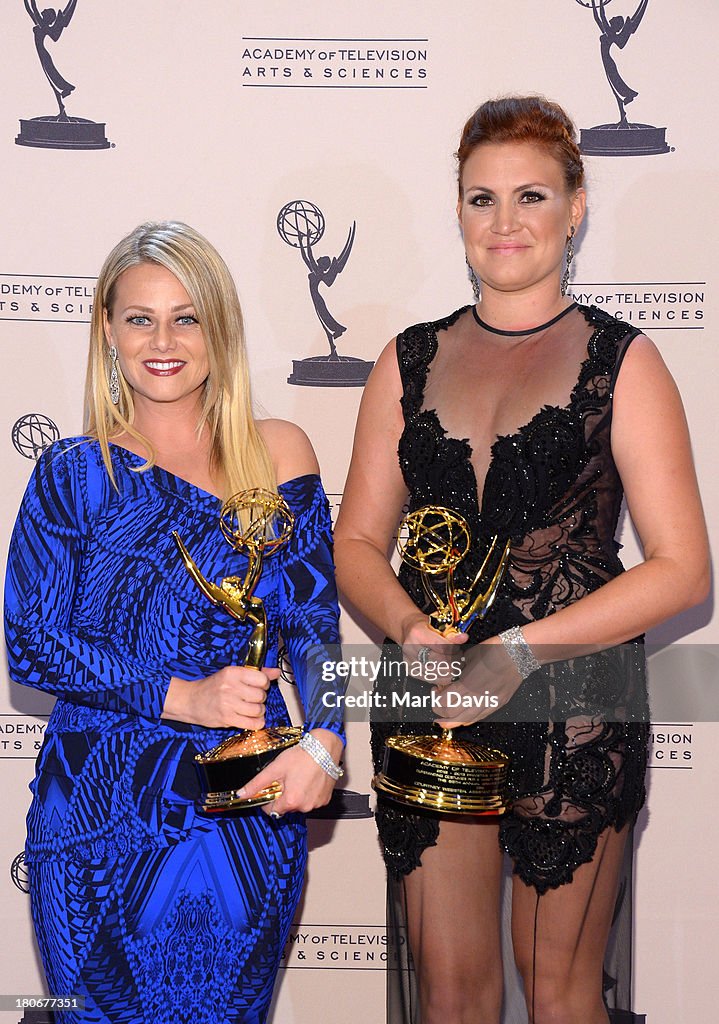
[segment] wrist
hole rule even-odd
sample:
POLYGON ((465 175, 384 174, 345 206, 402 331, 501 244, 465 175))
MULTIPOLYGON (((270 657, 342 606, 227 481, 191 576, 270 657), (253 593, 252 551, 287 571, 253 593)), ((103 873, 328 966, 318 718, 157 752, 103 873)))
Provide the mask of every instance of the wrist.
POLYGON ((172 676, 170 680, 161 714, 161 719, 169 719, 193 724, 192 709, 193 699, 196 694, 196 684, 192 681, 172 676))
POLYGON ((318 740, 325 747, 335 763, 339 763, 344 751, 345 743, 341 736, 331 730, 323 728, 314 728, 307 731, 318 740))
POLYGON ((429 628, 429 620, 427 615, 415 608, 400 620, 398 632, 398 643, 403 646, 411 642, 411 635, 413 630, 418 627, 429 628))
POLYGON ((498 638, 514 665, 521 679, 525 679, 540 669, 541 665, 528 643, 520 626, 514 626, 499 634, 498 638))
MULTIPOLYGON (((326 733, 326 730, 315 730, 304 733, 299 742, 299 747, 331 778, 336 781, 344 775, 344 771, 340 766, 338 761, 327 748, 322 740, 315 733, 326 733)), ((335 742, 340 742, 338 737, 334 734, 330 733, 335 742)))

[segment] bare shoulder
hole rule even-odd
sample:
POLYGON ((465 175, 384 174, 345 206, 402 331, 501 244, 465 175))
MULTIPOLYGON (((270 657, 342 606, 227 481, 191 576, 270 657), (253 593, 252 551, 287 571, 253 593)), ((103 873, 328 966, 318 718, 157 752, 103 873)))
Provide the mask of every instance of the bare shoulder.
POLYGON ((380 353, 366 383, 360 405, 358 424, 360 430, 370 420, 373 431, 377 429, 379 420, 391 419, 398 423, 401 418, 401 410, 400 401, 403 389, 396 352, 396 339, 392 339, 380 353))
POLYGON ((649 337, 643 334, 638 334, 631 341, 626 350, 618 379, 618 385, 624 379, 636 377, 641 374, 654 373, 670 376, 667 367, 657 346, 649 337))
POLYGON ((645 469, 657 459, 664 468, 670 464, 672 452, 680 461, 691 463, 687 423, 679 390, 656 345, 647 336, 639 335, 634 338, 626 351, 616 379, 614 394, 611 435, 612 451, 627 491, 627 474, 636 470, 637 465, 645 469))
POLYGON ((319 467, 313 447, 306 433, 297 425, 289 421, 277 419, 256 420, 257 428, 266 445, 273 463, 278 484, 302 475, 319 473, 319 467))
POLYGON ((373 369, 368 380, 368 385, 372 388, 401 393, 402 388, 397 357, 397 341, 394 337, 382 350, 376 361, 373 369))
POLYGON ((623 413, 641 398, 641 405, 665 401, 670 398, 674 401, 678 401, 678 391, 673 378, 656 344, 647 335, 639 334, 630 343, 625 353, 615 386, 615 406, 623 413))

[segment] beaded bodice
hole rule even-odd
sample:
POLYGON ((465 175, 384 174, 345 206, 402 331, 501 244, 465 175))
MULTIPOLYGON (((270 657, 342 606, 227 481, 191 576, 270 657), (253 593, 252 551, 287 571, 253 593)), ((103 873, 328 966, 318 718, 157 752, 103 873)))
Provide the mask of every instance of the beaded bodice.
MULTIPOLYGON (((482 403, 482 386, 462 350, 474 342, 484 356, 499 363, 511 353, 481 336, 488 334, 464 308, 436 323, 413 326, 397 338, 398 357, 403 386, 404 429, 399 444, 400 466, 409 491, 410 510, 432 503, 446 505, 465 516, 476 543, 457 573, 458 583, 473 578, 492 534, 512 541, 510 568, 493 611, 485 622, 476 624, 471 637, 478 640, 512 624, 540 618, 587 593, 622 570, 614 537, 622 499, 621 483, 612 457, 610 433, 613 387, 626 347, 637 331, 594 308, 575 307, 540 336, 531 338, 535 350, 516 363, 516 373, 543 377, 553 404, 538 399, 537 410, 521 422, 521 404, 513 402, 521 425, 497 436, 484 446, 471 440, 473 433, 487 436, 487 415, 477 417, 473 410, 482 403), (554 360, 546 354, 557 341, 558 352, 554 360), (450 363, 460 364, 454 380, 450 377, 450 363)), ((403 565, 399 577, 418 605, 426 604, 418 574, 403 565)), ((495 370, 490 386, 506 387, 510 405, 514 388, 501 383, 495 370)), ((513 412, 498 408, 500 422, 513 412)), ((510 340, 515 352, 522 341, 510 340)))

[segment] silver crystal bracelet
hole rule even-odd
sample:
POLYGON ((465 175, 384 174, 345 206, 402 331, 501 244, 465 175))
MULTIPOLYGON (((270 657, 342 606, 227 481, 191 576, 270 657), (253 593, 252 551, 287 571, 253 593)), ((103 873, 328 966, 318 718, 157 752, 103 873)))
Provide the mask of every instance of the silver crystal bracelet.
POLYGON ((304 733, 299 741, 299 747, 303 749, 332 779, 336 781, 344 775, 344 770, 335 763, 327 750, 322 743, 309 733, 304 733))
POLYGON ((522 680, 541 668, 541 664, 535 656, 525 638, 521 627, 515 626, 501 632, 498 636, 514 664, 522 680))

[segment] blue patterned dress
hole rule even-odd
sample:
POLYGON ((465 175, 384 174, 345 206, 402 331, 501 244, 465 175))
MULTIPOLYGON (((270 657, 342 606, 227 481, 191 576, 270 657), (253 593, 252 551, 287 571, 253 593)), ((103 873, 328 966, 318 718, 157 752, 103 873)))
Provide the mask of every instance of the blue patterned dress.
MULTIPOLYGON (((283 946, 301 890, 306 859, 304 816, 290 813, 276 823, 260 810, 241 816, 204 814, 192 757, 228 733, 159 719, 171 675, 197 680, 229 664, 242 664, 249 629, 206 601, 187 574, 169 534, 176 528, 208 579, 242 573, 247 561, 231 549, 218 530, 219 499, 160 468, 136 473, 145 460, 119 447, 111 448, 119 493, 111 485, 96 441, 80 438, 56 442, 39 460, 26 492, 11 541, 6 586, 6 636, 11 678, 57 695, 31 787, 27 848, 33 919, 51 994, 84 995, 86 1012, 60 1015, 71 1024, 227 1024, 264 1022, 283 946)), ((266 560, 256 594, 264 600, 268 618, 268 665, 275 664, 280 629, 303 700, 307 727, 342 728, 325 705, 319 665, 324 647, 338 640, 338 613, 327 502, 318 477, 307 474, 278 488, 296 516, 290 544, 266 560)), ((289 715, 275 683, 267 697, 266 724, 287 724, 289 715)))

